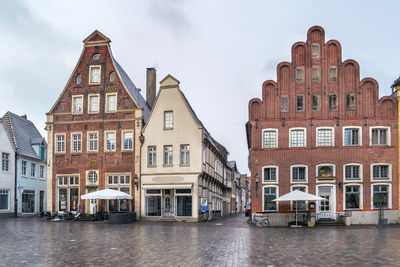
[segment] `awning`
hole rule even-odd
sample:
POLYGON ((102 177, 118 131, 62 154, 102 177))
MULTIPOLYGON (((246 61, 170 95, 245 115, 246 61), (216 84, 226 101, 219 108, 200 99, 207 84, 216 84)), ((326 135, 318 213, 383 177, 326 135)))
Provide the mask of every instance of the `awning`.
POLYGON ((144 184, 143 187, 145 189, 190 189, 192 188, 192 184, 144 184))
POLYGON ((105 190, 95 191, 81 196, 81 199, 115 199, 113 200, 120 199, 130 199, 134 198, 130 195, 120 191, 111 189, 103 189, 105 190))

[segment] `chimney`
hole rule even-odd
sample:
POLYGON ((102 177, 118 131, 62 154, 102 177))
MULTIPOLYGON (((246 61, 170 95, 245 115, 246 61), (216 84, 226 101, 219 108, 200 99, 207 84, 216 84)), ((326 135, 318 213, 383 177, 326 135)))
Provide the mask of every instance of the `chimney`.
POLYGON ((156 72, 155 68, 147 68, 146 79, 146 99, 148 106, 149 104, 150 109, 152 109, 156 98, 156 72))
POLYGON ((27 115, 25 114, 23 115, 20 116, 20 117, 26 120, 27 120, 27 115))

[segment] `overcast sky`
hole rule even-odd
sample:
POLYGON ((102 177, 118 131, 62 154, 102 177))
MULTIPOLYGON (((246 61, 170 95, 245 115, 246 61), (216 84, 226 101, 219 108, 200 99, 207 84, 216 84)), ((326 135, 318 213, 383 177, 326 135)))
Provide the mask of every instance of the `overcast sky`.
POLYGON ((272 1, 240 0, 181 1, 177 0, 137 1, 26 1, 4 0, 0 4, 0 114, 4 114, 8 110, 18 114, 27 114, 46 138, 45 115, 50 109, 63 89, 78 59, 83 46, 82 40, 97 29, 112 40, 111 46, 115 57, 145 96, 145 72, 147 67, 156 67, 158 82, 169 73, 181 81, 180 86, 199 117, 213 136, 230 151, 230 160, 237 160, 241 173, 249 173, 247 166, 248 153, 244 126, 248 118, 248 101, 252 98, 261 96, 261 88, 263 81, 270 79, 276 80, 276 65, 282 61, 291 61, 291 45, 297 41, 305 41, 307 32, 311 26, 320 25, 325 29, 326 41, 336 38, 342 45, 343 61, 350 58, 358 61, 360 68, 360 78, 373 77, 379 82, 380 97, 391 93, 390 86, 400 73, 399 38, 400 34, 399 19, 400 1, 272 1))

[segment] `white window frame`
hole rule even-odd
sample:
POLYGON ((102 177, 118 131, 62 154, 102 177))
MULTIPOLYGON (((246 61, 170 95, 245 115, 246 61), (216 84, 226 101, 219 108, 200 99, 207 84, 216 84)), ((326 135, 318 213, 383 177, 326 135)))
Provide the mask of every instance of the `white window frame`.
POLYGON ((8 200, 7 203, 8 204, 7 209, 0 209, 0 215, 2 211, 3 212, 4 212, 12 210, 11 209, 11 190, 7 188, 0 188, 0 191, 7 191, 8 200))
POLYGON ((112 92, 114 93, 106 93, 105 96, 105 113, 114 113, 118 111, 118 93, 116 92, 112 92), (115 96, 115 109, 113 110, 109 110, 108 101, 108 97, 111 96, 115 96))
POLYGON ((65 154, 66 152, 66 133, 56 133, 55 136, 55 149, 54 153, 57 154, 65 154), (58 151, 58 136, 63 136, 64 138, 63 144, 64 150, 62 151, 58 151))
POLYGON ((348 146, 353 147, 362 146, 363 142, 362 137, 363 136, 362 131, 362 127, 360 126, 346 126, 342 128, 342 145, 344 146, 348 146), (358 129, 358 136, 359 144, 357 145, 346 145, 345 138, 345 130, 347 129, 358 129))
POLYGON ((371 210, 379 210, 373 207, 373 193, 374 195, 373 187, 377 185, 384 185, 388 186, 388 208, 386 209, 392 209, 392 184, 390 183, 372 183, 370 186, 370 206, 371 210))
POLYGON ((375 163, 370 165, 370 181, 373 182, 388 182, 392 181, 392 164, 388 163, 375 163), (384 179, 374 179, 373 174, 373 167, 379 165, 384 165, 388 166, 388 179, 382 180, 384 179))
POLYGON ((316 181, 317 180, 324 180, 324 178, 321 178, 318 176, 318 168, 322 166, 332 166, 333 168, 333 173, 332 178, 325 178, 327 180, 335 180, 336 174, 336 165, 331 163, 324 163, 316 165, 315 172, 316 181))
POLYGON ((116 131, 112 131, 106 130, 108 131, 104 131, 104 152, 115 152, 117 147, 117 136, 116 131), (115 136, 115 144, 114 149, 108 150, 107 147, 107 134, 110 134, 108 133, 113 133, 115 136))
POLYGON ((147 166, 150 167, 156 167, 157 165, 157 146, 153 145, 149 146, 147 146, 147 166), (149 163, 150 149, 150 148, 154 148, 154 151, 153 164, 150 165, 149 163))
POLYGON ((172 167, 173 165, 173 159, 174 161, 173 153, 174 155, 173 150, 173 145, 164 145, 163 148, 163 166, 166 167, 172 167), (166 151, 165 148, 167 147, 171 147, 171 162, 168 164, 166 164, 165 159, 165 155, 166 151))
POLYGON ((276 210, 268 210, 266 211, 264 207, 265 202, 264 200, 265 192, 265 188, 275 188, 276 190, 276 198, 280 197, 279 196, 279 186, 277 185, 266 185, 262 187, 262 212, 269 212, 274 213, 279 211, 279 202, 275 202, 276 204, 276 210))
POLYGON ((290 182, 294 184, 301 184, 308 183, 308 166, 306 165, 300 164, 296 164, 298 165, 291 165, 290 168, 290 182), (295 167, 305 167, 305 181, 293 181, 293 168, 297 168, 295 167))
POLYGON ((91 114, 95 114, 99 113, 100 109, 100 94, 88 94, 88 113, 91 114), (90 102, 91 97, 96 97, 98 98, 97 107, 97 111, 93 111, 89 110, 91 109, 91 100, 90 102))
POLYGON ((264 128, 266 129, 262 129, 261 142, 262 147, 263 149, 278 148, 279 146, 279 142, 278 144, 279 138, 278 139, 279 134, 278 136, 279 132, 278 129, 274 128, 264 128), (276 146, 272 147, 265 147, 264 144, 264 132, 268 132, 266 131, 274 131, 276 136, 275 138, 276 146))
POLYGON ((166 130, 170 130, 174 128, 174 112, 171 110, 166 110, 165 112, 164 110, 163 119, 163 129, 166 130), (167 114, 171 114, 171 127, 167 127, 166 113, 167 114))
POLYGON ((89 85, 97 85, 101 83, 101 74, 102 70, 101 67, 103 66, 99 65, 93 65, 89 66, 89 82, 88 80, 89 85), (92 68, 99 68, 99 81, 97 82, 92 82, 92 68))
POLYGON ((379 147, 391 146, 391 127, 385 126, 373 126, 369 127, 369 144, 370 146, 379 147), (387 140, 387 144, 385 145, 373 145, 372 142, 372 130, 375 129, 386 129, 387 131, 387 136, 386 134, 387 140))
POLYGON ((27 176, 27 167, 28 169, 27 164, 28 162, 26 160, 22 160, 21 163, 21 175, 25 177, 27 176), (25 166, 24 165, 23 163, 25 163, 25 166), (23 168, 25 167, 25 169, 23 168))
POLYGON ((363 184, 361 183, 347 183, 343 185, 343 191, 342 189, 343 195, 343 206, 345 211, 348 210, 355 210, 353 211, 363 210, 363 184), (346 187, 348 186, 359 186, 360 188, 360 208, 358 209, 347 209, 346 204, 346 187))
POLYGON ((82 136, 82 132, 71 132, 70 137, 71 145, 70 143, 71 147, 71 153, 75 154, 78 153, 82 153, 82 147, 83 143, 82 136), (80 150, 78 151, 74 151, 74 140, 73 136, 76 135, 80 135, 80 150))
POLYGON ((316 147, 334 147, 335 145, 335 128, 333 127, 316 127, 316 147), (319 131, 320 130, 331 130, 332 132, 332 142, 331 140, 332 145, 328 146, 319 145, 318 140, 319 142, 319 135, 318 137, 319 131))
POLYGON ((180 165, 183 166, 190 166, 190 145, 188 144, 181 144, 180 147, 180 165), (183 162, 182 154, 183 150, 183 149, 186 145, 188 148, 188 149, 189 150, 185 151, 185 154, 184 159, 188 162, 183 162))
MULTIPOLYGON (((291 192, 295 191, 292 189, 295 187, 305 187, 305 193, 308 193, 308 185, 298 184, 300 185, 295 184, 290 186, 290 192, 291 192)), ((308 201, 305 201, 305 211, 298 211, 301 212, 307 212, 308 210, 308 201)), ((296 211, 293 208, 294 201, 290 201, 290 207, 291 211, 296 211)))
POLYGON ((98 152, 99 148, 99 132, 97 131, 88 131, 87 134, 87 153, 93 153, 98 152), (90 147, 90 134, 97 134, 97 143, 96 150, 91 150, 90 147))
POLYGON ((37 164, 33 162, 31 162, 30 167, 30 177, 32 177, 36 178, 36 166, 37 164))
POLYGON ((2 167, 1 168, 1 172, 6 173, 11 173, 12 166, 10 165, 12 164, 11 159, 11 153, 6 152, 2 152, 0 153, 1 157, 1 163, 2 167), (4 154, 8 155, 7 158, 7 170, 3 170, 3 156, 4 154))
POLYGON ((343 181, 346 182, 362 182, 363 180, 363 165, 359 163, 348 163, 343 165, 343 181), (359 179, 350 179, 346 178, 346 166, 353 166, 351 165, 359 166, 359 179))
POLYGON ((289 148, 300 148, 307 147, 307 129, 303 127, 294 127, 289 129, 289 148), (292 131, 300 131, 298 130, 303 130, 304 132, 304 146, 292 146, 291 139, 292 131))
POLYGON ((46 172, 45 167, 44 165, 40 165, 39 163, 39 177, 40 179, 44 179, 45 173, 46 172), (43 173, 42 171, 43 169, 43 173))
POLYGON ((73 95, 72 98, 71 113, 74 114, 83 114, 83 110, 84 104, 83 106, 84 100, 84 95, 73 95), (81 98, 82 99, 81 106, 82 104, 81 111, 82 112, 75 112, 74 108, 75 104, 75 100, 78 98, 81 98))
POLYGON ((279 182, 279 166, 277 165, 267 165, 262 167, 262 183, 265 184, 278 184, 279 182), (265 181, 264 173, 264 169, 266 169, 267 168, 275 168, 276 170, 276 181, 265 181))
MULTIPOLYGON (((86 173, 86 185, 99 185, 100 176, 99 175, 99 170, 87 170, 86 173), (91 183, 89 180, 89 173, 91 172, 95 172, 97 175, 97 179, 96 183, 91 183)), ((67 182, 69 182, 68 180, 67 182)))
POLYGON ((121 133, 121 151, 133 151, 134 147, 134 131, 132 130, 123 130, 121 133), (124 141, 125 141, 124 137, 125 133, 131 133, 132 135, 132 148, 125 148, 124 145, 125 147, 124 141))

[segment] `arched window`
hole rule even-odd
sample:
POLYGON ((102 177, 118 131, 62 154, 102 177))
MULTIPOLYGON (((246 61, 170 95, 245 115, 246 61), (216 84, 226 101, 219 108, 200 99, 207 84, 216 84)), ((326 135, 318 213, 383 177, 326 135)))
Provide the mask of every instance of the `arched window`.
POLYGON ((98 53, 93 54, 93 58, 92 56, 93 61, 96 61, 100 59, 100 54, 98 53))
POLYGON ((77 85, 81 84, 81 81, 82 79, 80 74, 77 74, 76 77, 76 83, 77 85))
POLYGON ((110 77, 110 83, 113 83, 115 80, 115 72, 111 72, 110 75, 109 79, 110 77))
POLYGON ((88 174, 88 180, 90 184, 96 184, 98 179, 98 176, 96 172, 94 171, 90 171, 88 174))

